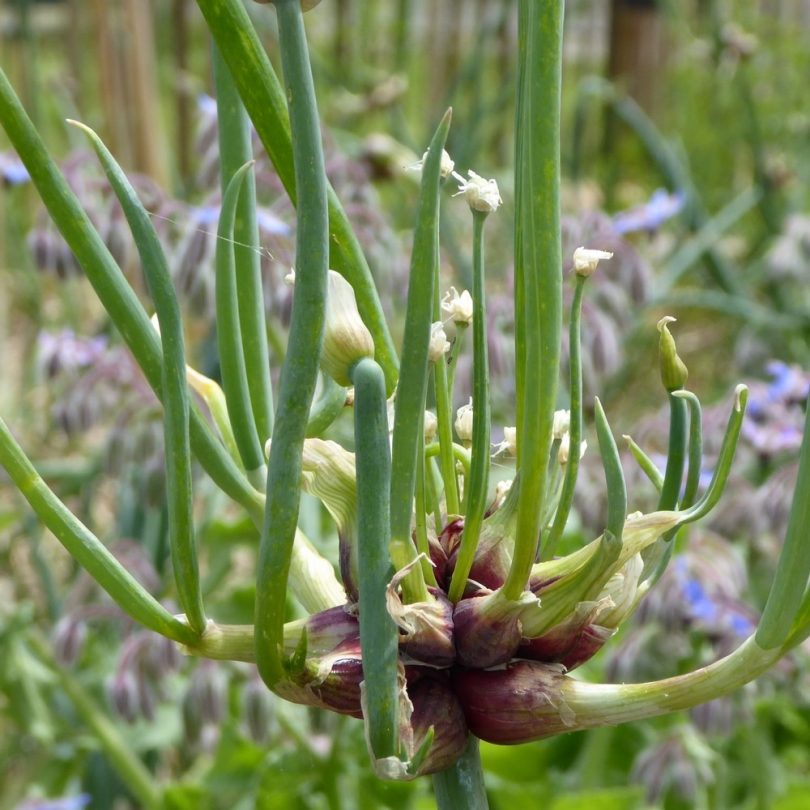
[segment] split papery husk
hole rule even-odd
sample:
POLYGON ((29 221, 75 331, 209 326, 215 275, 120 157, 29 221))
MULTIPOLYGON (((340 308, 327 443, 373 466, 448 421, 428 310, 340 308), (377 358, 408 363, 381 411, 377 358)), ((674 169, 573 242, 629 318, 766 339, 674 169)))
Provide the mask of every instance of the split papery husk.
POLYGON ((549 664, 527 661, 518 661, 499 669, 481 670, 454 670, 453 677, 454 690, 463 708, 469 729, 474 735, 487 742, 506 745, 538 740, 574 729, 576 717, 564 700, 563 690, 566 680, 564 666, 557 664, 549 664))
POLYGON ((386 590, 386 599, 388 612, 400 631, 399 645, 401 650, 413 660, 438 668, 447 668, 455 662, 455 647, 453 631, 453 606, 444 594, 436 588, 429 588, 431 600, 404 604, 399 591, 399 585, 416 564, 420 566, 423 558, 421 554, 418 558, 395 574, 386 590))
POLYGON ((362 658, 359 637, 344 642, 331 652, 318 657, 307 658, 301 666, 292 665, 288 670, 288 678, 274 686, 274 691, 281 697, 293 703, 325 709, 362 719, 361 684, 363 680, 362 658))
POLYGON ((376 775, 385 780, 405 781, 444 770, 456 762, 466 746, 468 731, 463 709, 453 690, 447 673, 423 667, 408 667, 407 674, 400 670, 400 709, 399 713, 400 731, 400 755, 377 759, 371 753, 376 775))
POLYGON ((463 599, 456 604, 453 619, 457 658, 457 663, 464 667, 483 668, 500 665, 510 660, 518 649, 523 635, 522 617, 540 609, 540 602, 532 593, 524 592, 519 600, 507 600, 500 590, 482 595, 463 599))
POLYGON ((356 486, 356 456, 334 441, 308 437, 304 443, 302 462, 302 489, 320 500, 337 525, 339 540, 339 561, 342 581, 349 600, 355 603, 358 599, 357 547, 356 486))

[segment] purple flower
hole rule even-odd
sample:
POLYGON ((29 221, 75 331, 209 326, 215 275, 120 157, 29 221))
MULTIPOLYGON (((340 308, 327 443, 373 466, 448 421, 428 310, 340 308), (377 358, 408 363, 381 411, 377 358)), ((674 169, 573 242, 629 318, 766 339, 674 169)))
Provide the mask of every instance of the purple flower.
POLYGON ((21 185, 30 181, 30 176, 24 165, 17 156, 11 153, 0 153, 0 177, 5 184, 9 186, 14 186, 21 185))
POLYGON ((90 794, 80 794, 75 796, 49 799, 37 799, 27 800, 17 806, 16 810, 80 810, 90 804, 91 798, 90 794))
POLYGON ((681 212, 685 203, 685 194, 680 191, 671 194, 664 189, 660 188, 653 193, 648 202, 640 206, 616 214, 613 218, 613 228, 616 233, 621 235, 641 231, 655 231, 664 223, 681 212))

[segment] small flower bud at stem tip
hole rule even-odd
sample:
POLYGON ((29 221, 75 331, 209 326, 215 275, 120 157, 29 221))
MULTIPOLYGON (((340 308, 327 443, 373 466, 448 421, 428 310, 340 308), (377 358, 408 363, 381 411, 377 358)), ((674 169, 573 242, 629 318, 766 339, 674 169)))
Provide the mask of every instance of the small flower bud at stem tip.
POLYGON ((459 293, 455 287, 450 287, 443 297, 441 303, 441 309, 446 318, 458 326, 467 327, 472 323, 473 313, 473 302, 470 294, 466 289, 459 293))
POLYGON ((487 214, 496 211, 502 202, 497 183, 494 179, 486 179, 469 169, 468 174, 468 180, 454 173, 454 178, 459 182, 459 190, 456 194, 463 194, 472 210, 487 214))
POLYGON ((473 414, 472 399, 468 404, 460 407, 457 411, 455 423, 455 429, 458 436, 463 442, 468 442, 472 440, 473 426, 473 414))
POLYGON ((600 261, 612 258, 614 253, 595 249, 590 249, 583 247, 578 247, 573 254, 574 269, 577 275, 587 278, 595 271, 600 261))
POLYGON ((668 392, 672 392, 684 388, 688 378, 688 370, 678 354, 675 342, 668 328, 668 324, 677 321, 673 316, 665 316, 658 322, 657 327, 660 334, 659 345, 660 371, 663 385, 668 392))

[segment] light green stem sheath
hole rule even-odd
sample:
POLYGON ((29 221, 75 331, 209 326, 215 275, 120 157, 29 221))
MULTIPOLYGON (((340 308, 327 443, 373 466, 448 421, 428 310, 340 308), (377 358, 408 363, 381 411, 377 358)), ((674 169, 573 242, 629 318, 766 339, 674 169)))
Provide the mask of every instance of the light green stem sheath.
POLYGON ((283 629, 289 571, 298 517, 303 442, 317 375, 323 334, 328 262, 326 187, 320 131, 300 0, 276 0, 283 71, 287 88, 292 129, 299 213, 296 243, 296 280, 288 346, 281 374, 278 409, 268 465, 266 506, 257 568, 256 627, 257 663, 261 676, 271 689, 285 678, 283 659, 283 629))
MULTIPOLYGON (((267 337, 256 208, 255 176, 251 173, 245 177, 242 191, 237 206, 233 232, 233 245, 242 347, 253 414, 261 446, 271 436, 273 421, 273 405, 267 337)), ((239 168, 253 159, 250 123, 232 78, 218 48, 213 45, 213 68, 216 91, 221 183, 223 196, 232 177, 239 168)))
POLYGON ((163 805, 158 787, 153 776, 133 752, 119 730, 103 712, 87 689, 76 679, 66 667, 57 665, 52 656, 48 643, 35 631, 27 635, 38 655, 55 675, 62 690, 66 693, 79 715, 96 737, 102 750, 140 806, 148 810, 159 810, 163 805))
POLYGON ((782 649, 764 650, 751 637, 734 652, 712 664, 687 674, 649 683, 614 685, 593 684, 567 679, 561 698, 574 715, 572 730, 611 725, 653 717, 689 708, 731 693, 768 670, 783 654, 782 649))
POLYGON ((125 613, 144 626, 171 639, 187 644, 192 643, 198 635, 187 624, 170 614, 126 569, 110 552, 70 511, 46 485, 13 437, 5 422, 0 418, 0 463, 7 471, 11 479, 29 503, 40 520, 56 537, 65 548, 117 603, 125 613))
POLYGON ((519 361, 522 365, 517 375, 519 471, 521 476, 514 555, 503 590, 508 599, 517 600, 525 588, 536 553, 539 536, 558 379, 562 304, 559 187, 560 177, 560 132, 562 28, 564 3, 560 0, 538 3, 531 0, 519 0, 519 22, 526 25, 519 37, 524 49, 518 104, 516 187, 516 312, 519 361))
POLYGON ((241 458, 250 478, 260 487, 264 474, 264 452, 257 429, 252 407, 240 319, 235 258, 234 225, 238 203, 246 175, 250 172, 253 163, 247 163, 239 168, 233 175, 224 193, 219 221, 215 254, 216 276, 215 292, 216 304, 217 338, 223 389, 225 394, 231 426, 241 458))
POLYGON ((189 430, 189 399, 186 378, 183 328, 179 305, 163 250, 150 218, 129 181, 111 154, 92 130, 77 122, 72 122, 85 132, 98 156, 107 177, 122 207, 135 241, 148 287, 155 305, 160 331, 163 357, 161 379, 164 407, 165 464, 168 494, 167 503, 172 564, 180 603, 193 630, 201 634, 206 622, 201 591, 193 521, 193 503, 189 430))
POLYGON ((485 289, 484 284, 484 248, 483 229, 487 214, 473 210, 473 430, 470 472, 465 482, 465 500, 466 504, 464 528, 457 560, 448 595, 452 602, 457 602, 463 594, 474 558, 487 504, 490 461, 490 431, 491 425, 485 289))
MULTIPOLYGON (((267 152, 293 203, 300 202, 301 194, 297 175, 293 171, 293 154, 297 147, 293 142, 284 93, 244 6, 243 0, 196 0, 198 5, 230 71, 246 109, 267 152)), ((331 252, 329 265, 346 278, 354 289, 360 314, 374 338, 376 358, 385 371, 389 395, 396 384, 398 369, 397 357, 369 266, 340 202, 331 187, 327 184, 331 252)))
POLYGON ((810 499, 810 408, 805 420, 796 487, 794 492, 785 540, 769 595, 756 635, 756 641, 762 648, 769 649, 782 645, 787 637, 806 592, 810 573, 810 499))
POLYGON ((441 810, 488 810, 489 806, 485 789, 483 772, 479 749, 479 741, 470 734, 467 746, 459 759, 452 767, 433 776, 433 784, 437 807, 441 810))
POLYGON ((582 438, 582 369, 581 346, 581 313, 586 277, 577 274, 569 324, 569 381, 570 397, 569 444, 570 450, 563 481, 563 485, 553 524, 541 549, 541 560, 548 560, 553 557, 563 534, 570 512, 574 496, 580 460, 580 449, 582 438))
POLYGON ((389 552, 390 522, 390 461, 384 373, 375 361, 363 358, 354 368, 351 375, 355 388, 355 433, 357 484, 359 603, 360 637, 363 661, 364 695, 364 716, 371 749, 376 759, 397 756, 399 747, 398 665, 399 632, 387 609, 386 589, 394 573, 389 552))
MULTIPOLYGON (((52 160, 4 74, 0 70, 0 123, 6 131, 12 144, 24 163, 53 221, 76 257, 99 298, 137 361, 152 389, 162 399, 160 342, 146 314, 106 246, 52 160)), ((222 490, 247 509, 255 511, 261 500, 260 493, 255 491, 222 446, 215 438, 196 408, 192 407, 190 418, 190 433, 191 447, 206 471, 222 490)))
MULTIPOLYGON (((395 568, 402 569, 416 558, 416 549, 411 538, 411 526, 415 485, 417 452, 423 452, 424 436, 420 429, 426 401, 429 341, 433 310, 435 272, 434 267, 437 258, 438 236, 437 230, 440 182, 440 159, 449 128, 451 115, 449 110, 443 118, 431 141, 422 171, 422 181, 412 255, 402 355, 401 376, 402 384, 397 388, 392 448, 391 494, 391 555, 395 568)), ((403 595, 407 602, 424 601, 429 598, 420 567, 416 567, 403 582, 403 595)))

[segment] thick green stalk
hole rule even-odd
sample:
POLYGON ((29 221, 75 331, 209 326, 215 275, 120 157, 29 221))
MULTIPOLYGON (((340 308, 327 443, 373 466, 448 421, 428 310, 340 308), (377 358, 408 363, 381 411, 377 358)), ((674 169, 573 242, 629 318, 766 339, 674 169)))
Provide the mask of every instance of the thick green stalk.
MULTIPOLYGON (((253 414, 261 445, 271 436, 273 419, 273 406, 263 289, 262 284, 259 239, 256 215, 256 200, 255 177, 251 172, 245 178, 237 206, 233 232, 233 246, 242 347, 253 414)), ((213 45, 213 70, 216 89, 221 183, 223 196, 231 179, 238 169, 253 159, 250 122, 230 73, 218 48, 213 45)))
POLYGON ((456 603, 463 594, 474 558, 487 505, 490 461, 490 437, 491 419, 486 314, 483 229, 487 214, 473 210, 473 397, 473 428, 470 473, 465 482, 465 519, 460 548, 449 591, 449 599, 456 603))
POLYGON ((553 523, 541 549, 541 560, 548 560, 553 557, 564 532, 573 502, 580 460, 580 448, 582 440, 582 369, 581 346, 581 319, 582 303, 587 276, 577 274, 569 324, 569 382, 570 404, 569 435, 569 456, 564 475, 563 484, 553 523))
POLYGON ((519 471, 521 476, 514 555, 504 587, 505 597, 517 600, 525 587, 536 553, 543 510, 542 497, 546 487, 547 466, 558 381, 562 301, 559 186, 560 180, 560 133, 562 29, 564 3, 560 0, 537 3, 532 0, 519 0, 519 21, 526 24, 521 38, 525 51, 522 55, 518 108, 516 182, 516 275, 516 332, 522 343, 517 354, 522 366, 517 375, 519 471))
POLYGON ((355 388, 355 434, 357 485, 359 604, 360 637, 363 660, 364 694, 364 715, 371 749, 376 759, 397 756, 399 748, 398 657, 399 632, 387 609, 386 589, 394 573, 389 552, 390 524, 390 457, 384 375, 378 364, 371 359, 363 359, 353 369, 352 378, 355 388))
MULTIPOLYGON (((429 339, 432 321, 438 238, 437 230, 440 183, 440 161, 449 128, 451 115, 449 110, 443 118, 431 141, 422 170, 422 181, 412 255, 402 354, 401 377, 403 383, 397 390, 392 448, 391 497, 391 555, 396 568, 400 569, 416 558, 416 549, 410 536, 416 473, 416 457, 424 445, 424 436, 419 432, 426 401, 429 339)), ((406 601, 423 601, 429 599, 420 568, 416 568, 403 582, 406 601)))
POLYGON ((159 810, 163 805, 155 778, 135 754, 117 726, 107 717, 88 690, 73 676, 68 668, 56 664, 48 644, 37 631, 33 631, 28 637, 37 654, 54 675, 60 687, 67 695, 80 717, 92 732, 109 761, 140 806, 146 810, 159 810))
MULTIPOLYGON (((261 140, 293 203, 300 199, 301 194, 293 167, 294 146, 284 92, 241 0, 197 0, 198 5, 230 71, 243 102, 261 140)), ((385 371, 388 393, 392 392, 397 380, 398 368, 397 356, 368 264, 347 217, 333 189, 327 185, 331 253, 330 266, 346 278, 354 289, 361 317, 374 338, 376 358, 385 371)))
POLYGON ((467 746, 459 759, 453 766, 433 776, 433 784, 437 807, 441 810, 488 810, 489 805, 486 794, 478 739, 470 735, 467 746))
POLYGON ((124 212, 138 250, 142 268, 155 306, 160 329, 163 358, 161 380, 164 405, 164 431, 169 535, 173 567, 180 603, 191 627, 198 633, 202 633, 206 622, 201 591, 193 522, 193 503, 189 430, 189 400, 186 376, 183 328, 179 304, 162 247, 150 218, 125 174, 95 132, 78 122, 71 122, 83 130, 90 140, 124 212))
POLYGON ((698 398, 693 392, 685 391, 675 392, 674 396, 684 399, 688 403, 690 422, 688 441, 688 461, 687 474, 682 497, 679 506, 682 510, 688 508, 695 502, 699 488, 702 463, 702 409, 698 398))
POLYGON ((325 174, 317 109, 301 8, 298 0, 276 0, 283 71, 288 94, 299 210, 296 244, 296 280, 287 354, 282 367, 278 407, 268 466, 266 503, 257 570, 256 618, 255 625, 258 668, 263 679, 271 689, 284 679, 283 648, 283 629, 288 580, 299 509, 303 443, 317 376, 323 334, 328 262, 328 227, 325 174))
MULTIPOLYGON (((15 149, 23 161, 52 219, 79 262, 87 277, 158 397, 162 398, 160 341, 140 303, 77 199, 63 178, 17 98, 4 73, 0 70, 0 121, 15 149)), ((190 437, 192 449, 207 472, 222 490, 249 510, 255 510, 260 497, 214 437, 197 409, 193 406, 190 417, 190 437)))
POLYGON ((264 476, 264 452, 254 417, 242 334, 233 237, 237 205, 246 175, 252 167, 252 163, 246 163, 233 174, 224 194, 218 228, 215 254, 216 276, 216 307, 217 339, 223 388, 228 408, 229 419, 240 455, 249 476, 259 485, 264 476))
POLYGON ((104 589, 127 615, 153 631, 186 644, 193 643, 198 634, 182 621, 170 614, 125 568, 93 533, 78 520, 47 486, 15 440, 4 421, 0 418, 0 462, 41 521, 54 535, 71 555, 104 589))
POLYGON ((806 591, 810 572, 810 492, 810 408, 806 416, 797 477, 785 539, 767 602, 755 637, 758 645, 766 650, 782 645, 787 637, 806 591))
POLYGON ((436 411, 438 427, 439 457, 439 467, 444 486, 445 501, 448 520, 460 514, 460 503, 455 463, 453 456, 453 441, 452 426, 453 422, 451 392, 448 382, 448 369, 444 359, 440 358, 434 365, 434 387, 436 398, 436 411))
POLYGON ((686 457, 686 451, 688 431, 688 407, 684 399, 669 393, 670 415, 669 441, 666 467, 663 484, 658 503, 658 511, 675 509, 680 496, 686 457))

